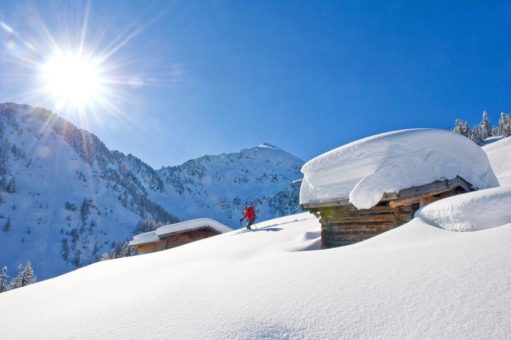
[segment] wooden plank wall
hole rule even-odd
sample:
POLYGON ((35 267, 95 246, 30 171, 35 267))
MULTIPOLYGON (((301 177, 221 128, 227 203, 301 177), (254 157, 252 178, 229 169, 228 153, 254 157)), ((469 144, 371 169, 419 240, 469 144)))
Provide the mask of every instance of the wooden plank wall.
POLYGON ((313 213, 320 216, 320 221, 322 225, 322 248, 328 248, 352 244, 372 237, 396 227, 411 220, 415 211, 419 206, 413 204, 402 206, 395 208, 390 208, 387 203, 383 203, 370 209, 358 210, 351 205, 347 205, 318 209, 314 209, 313 213))
POLYGON ((195 230, 178 234, 170 235, 161 239, 167 243, 165 249, 176 247, 182 245, 195 241, 213 236, 220 234, 219 232, 213 229, 209 228, 202 228, 204 229, 195 230))
POLYGON ((220 234, 219 232, 211 228, 207 227, 205 228, 199 229, 170 235, 163 237, 157 242, 147 244, 143 244, 134 246, 137 251, 137 254, 144 254, 163 250, 172 248, 186 244, 195 241, 202 239, 220 234))

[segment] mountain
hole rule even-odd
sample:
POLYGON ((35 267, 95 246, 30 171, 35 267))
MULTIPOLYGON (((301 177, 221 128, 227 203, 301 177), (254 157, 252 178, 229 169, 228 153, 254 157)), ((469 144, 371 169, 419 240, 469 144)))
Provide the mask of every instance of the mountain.
POLYGON ((175 167, 164 167, 156 172, 163 183, 163 190, 150 190, 150 198, 170 211, 175 212, 180 218, 187 219, 206 215, 214 218, 230 226, 237 226, 244 207, 248 202, 256 207, 259 220, 290 214, 298 211, 298 202, 299 182, 294 182, 302 177, 300 170, 303 162, 294 156, 270 144, 265 143, 257 147, 242 150, 238 153, 223 154, 216 156, 205 156, 185 163, 175 167))
POLYGON ((109 252, 137 233, 153 228, 158 223, 172 223, 184 218, 209 217, 236 227, 244 205, 249 202, 255 204, 259 217, 265 219, 298 211, 298 184, 292 182, 301 178, 300 169, 303 162, 289 153, 266 143, 237 153, 201 157, 181 165, 155 170, 137 157, 110 150, 94 135, 77 127, 47 110, 9 103, 0 105, 0 223, 0 266, 7 265, 11 275, 18 264, 30 260, 39 278, 47 278, 96 261, 104 252, 109 252))

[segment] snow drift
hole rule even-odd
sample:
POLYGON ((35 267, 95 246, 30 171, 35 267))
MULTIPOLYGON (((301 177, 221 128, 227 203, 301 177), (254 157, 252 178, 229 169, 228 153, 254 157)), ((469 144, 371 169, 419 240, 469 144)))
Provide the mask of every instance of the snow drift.
POLYGON ((422 218, 432 224, 447 230, 456 231, 475 231, 487 229, 509 223, 511 223, 511 187, 500 187, 473 192, 440 200, 429 205, 420 210, 415 216, 422 218))
POLYGON ((497 141, 491 144, 484 146, 483 149, 486 152, 492 167, 495 173, 498 178, 500 185, 511 185, 511 137, 507 137, 497 141))
POLYGON ((427 184, 439 179, 451 179, 459 176, 471 183, 475 188, 482 189, 497 186, 498 182, 486 155, 476 144, 464 137, 447 131, 434 129, 412 129, 384 133, 347 144, 317 157, 306 163, 302 168, 304 176, 300 193, 300 204, 349 198, 350 203, 360 209, 369 209, 380 201, 384 193, 396 192, 414 186, 427 184))

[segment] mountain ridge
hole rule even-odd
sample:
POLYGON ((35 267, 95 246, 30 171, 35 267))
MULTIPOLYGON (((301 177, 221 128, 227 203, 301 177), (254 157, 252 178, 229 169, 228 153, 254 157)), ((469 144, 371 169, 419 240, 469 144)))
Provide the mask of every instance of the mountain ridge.
POLYGON ((245 204, 255 204, 260 220, 298 211, 298 187, 291 182, 300 176, 300 168, 304 161, 278 148, 258 147, 244 149, 237 153, 226 153, 218 155, 207 155, 187 161, 180 165, 166 167, 156 170, 136 156, 109 149, 97 136, 76 126, 48 110, 12 103, 0 104, 0 182, 0 243, 7 244, 0 252, 0 265, 7 265, 12 269, 28 260, 32 261, 36 274, 43 279, 96 261, 105 252, 109 252, 138 232, 153 228, 158 224, 175 222, 181 219, 209 217, 235 227, 245 204))

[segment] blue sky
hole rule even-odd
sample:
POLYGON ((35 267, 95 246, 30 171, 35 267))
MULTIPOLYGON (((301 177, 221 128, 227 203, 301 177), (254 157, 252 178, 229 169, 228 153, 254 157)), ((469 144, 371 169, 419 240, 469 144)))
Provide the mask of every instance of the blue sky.
POLYGON ((155 167, 177 164, 202 155, 234 151, 266 142, 275 144, 305 160, 355 139, 390 130, 417 127, 452 128, 455 118, 465 118, 471 125, 479 122, 482 110, 487 110, 495 124, 501 111, 511 112, 511 3, 492 1, 420 1, 152 1, 48 1, 42 2, 1 0, 0 19, 9 29, 0 30, 0 102, 15 101, 41 106, 41 100, 21 95, 36 86, 32 78, 36 70, 19 60, 42 58, 18 47, 27 41, 41 49, 47 40, 41 32, 41 21, 58 46, 73 46, 79 38, 88 5, 89 15, 85 47, 94 50, 104 50, 116 45, 116 38, 130 38, 107 60, 116 76, 129 81, 116 85, 120 98, 115 100, 118 114, 99 107, 86 118, 71 111, 58 113, 94 133, 110 148, 133 154, 155 167))

